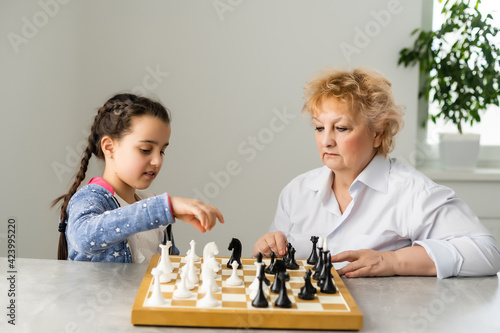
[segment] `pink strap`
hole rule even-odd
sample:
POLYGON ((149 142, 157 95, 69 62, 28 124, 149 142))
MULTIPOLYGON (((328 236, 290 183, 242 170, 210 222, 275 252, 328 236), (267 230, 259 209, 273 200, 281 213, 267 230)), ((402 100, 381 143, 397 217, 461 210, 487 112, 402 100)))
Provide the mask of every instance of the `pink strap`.
POLYGON ((114 195, 114 191, 111 185, 104 180, 103 178, 99 177, 94 177, 87 183, 89 184, 93 184, 98 185, 105 188, 106 189, 114 195))

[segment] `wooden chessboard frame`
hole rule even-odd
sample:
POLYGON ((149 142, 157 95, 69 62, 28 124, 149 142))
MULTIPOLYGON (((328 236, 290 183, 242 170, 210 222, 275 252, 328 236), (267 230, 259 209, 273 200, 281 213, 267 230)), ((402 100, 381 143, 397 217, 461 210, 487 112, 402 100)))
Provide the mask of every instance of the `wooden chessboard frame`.
MULTIPOLYGON (((151 271, 157 265, 160 255, 154 255, 151 260, 140 286, 132 308, 131 321, 133 325, 166 326, 206 327, 260 328, 283 329, 312 329, 335 330, 361 330, 363 323, 363 317, 361 312, 336 270, 332 269, 335 284, 349 308, 349 311, 338 312, 328 311, 310 311, 283 309, 276 309, 258 308, 248 309, 244 308, 238 309, 183 307, 156 307, 144 306, 153 278, 151 271)), ((224 257, 215 257, 219 259, 228 259, 224 257)), ((170 256, 174 258, 183 256, 170 256)))

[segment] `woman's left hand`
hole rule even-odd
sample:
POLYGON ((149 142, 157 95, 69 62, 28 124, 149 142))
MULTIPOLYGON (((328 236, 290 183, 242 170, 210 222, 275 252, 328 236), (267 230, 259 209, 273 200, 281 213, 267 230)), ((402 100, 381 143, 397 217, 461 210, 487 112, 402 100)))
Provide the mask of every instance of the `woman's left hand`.
POLYGON ((391 276, 396 275, 397 258, 394 251, 378 251, 366 249, 359 250, 345 251, 331 257, 332 262, 338 262, 349 261, 350 263, 337 271, 340 276, 344 275, 348 277, 386 276, 391 276))
POLYGON ((422 246, 416 245, 393 251, 378 251, 367 249, 345 251, 332 256, 332 262, 341 262, 346 261, 351 262, 337 271, 340 276, 353 277, 382 276, 405 275, 428 276, 436 276, 437 271, 434 263, 422 246))

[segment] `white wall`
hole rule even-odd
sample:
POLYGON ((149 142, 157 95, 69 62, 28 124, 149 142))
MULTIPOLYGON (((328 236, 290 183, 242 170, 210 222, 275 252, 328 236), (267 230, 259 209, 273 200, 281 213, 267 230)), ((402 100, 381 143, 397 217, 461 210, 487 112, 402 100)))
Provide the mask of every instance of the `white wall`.
MULTIPOLYGON (((412 162, 416 135, 417 70, 397 66, 398 50, 411 44, 410 34, 421 22, 421 1, 398 0, 342 1, 239 0, 191 1, 83 1, 35 0, 0 2, 1 94, 1 181, 0 214, 2 222, 13 216, 17 222, 17 253, 19 257, 56 258, 58 211, 49 208, 51 200, 66 191, 77 167, 82 144, 97 108, 116 92, 127 90, 147 90, 148 94, 158 97, 173 112, 172 135, 162 172, 151 189, 158 193, 167 191, 173 195, 194 197, 197 189, 224 213, 226 223, 203 235, 180 221, 175 225, 176 240, 183 253, 187 250, 189 240, 195 239, 199 245, 214 240, 225 250, 232 236, 243 241, 245 255, 251 255, 254 241, 266 231, 273 218, 278 196, 282 187, 296 175, 321 165, 315 148, 312 126, 300 113, 303 101, 302 88, 309 77, 319 70, 329 67, 350 68, 361 65, 381 70, 393 83, 397 101, 407 106, 405 127, 398 140, 398 147, 392 155, 412 162), (210 173, 221 174, 230 162, 239 164, 239 172, 218 185, 210 173), (252 137, 262 141, 254 146, 252 137), (284 122, 277 114, 288 115, 284 122)), ((89 176, 99 175, 102 166, 94 161, 89 176)), ((5 232, 3 227, 0 254, 6 253, 5 232)))

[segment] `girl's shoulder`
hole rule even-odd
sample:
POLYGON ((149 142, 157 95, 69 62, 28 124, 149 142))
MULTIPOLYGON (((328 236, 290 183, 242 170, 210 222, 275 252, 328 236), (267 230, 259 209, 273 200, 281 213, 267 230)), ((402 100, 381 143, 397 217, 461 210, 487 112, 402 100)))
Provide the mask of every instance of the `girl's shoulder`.
POLYGON ((73 196, 70 201, 70 205, 80 201, 86 201, 87 203, 94 202, 105 202, 113 206, 116 205, 114 198, 114 192, 110 185, 106 183, 104 183, 108 185, 104 187, 102 182, 96 182, 93 178, 88 184, 80 188, 73 196))

